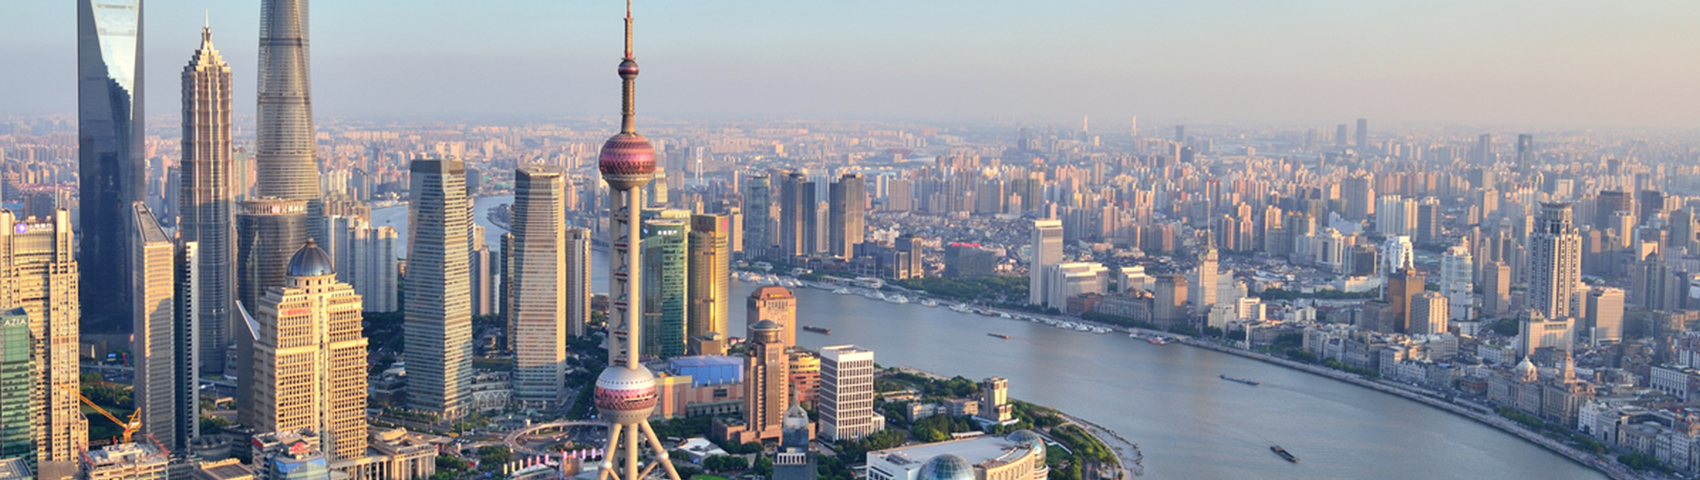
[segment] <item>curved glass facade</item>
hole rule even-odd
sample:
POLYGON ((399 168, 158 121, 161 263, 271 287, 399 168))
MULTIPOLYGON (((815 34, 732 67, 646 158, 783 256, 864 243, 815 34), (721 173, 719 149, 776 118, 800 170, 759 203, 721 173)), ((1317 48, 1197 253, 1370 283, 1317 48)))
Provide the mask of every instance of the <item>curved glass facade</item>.
POLYGON ((963 458, 953 454, 943 454, 930 459, 921 471, 918 480, 975 480, 974 468, 963 458))

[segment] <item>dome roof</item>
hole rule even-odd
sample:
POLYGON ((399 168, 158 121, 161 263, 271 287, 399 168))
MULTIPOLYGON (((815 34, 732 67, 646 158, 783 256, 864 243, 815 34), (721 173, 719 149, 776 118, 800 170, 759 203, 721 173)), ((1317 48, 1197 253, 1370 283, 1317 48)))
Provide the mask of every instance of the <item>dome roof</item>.
POLYGON ((1526 356, 1524 359, 1513 368, 1513 373, 1520 379, 1526 382, 1532 382, 1538 379, 1538 370, 1526 356))
POLYGON ((783 326, 769 319, 764 319, 749 327, 754 330, 782 330, 783 326))
POLYGON ((335 275, 334 263, 328 254, 318 246, 310 238, 307 243, 297 251, 288 264, 287 275, 294 277, 316 276, 335 275))
POLYGON ((1040 460, 1039 463, 1043 464, 1046 450, 1046 446, 1042 437, 1030 430, 1023 429, 1012 433, 1007 436, 1007 440, 1026 443, 1034 449, 1040 460))
POLYGON ((930 459, 922 468, 918 480, 975 480, 975 473, 970 463, 962 457, 952 454, 941 454, 930 459))

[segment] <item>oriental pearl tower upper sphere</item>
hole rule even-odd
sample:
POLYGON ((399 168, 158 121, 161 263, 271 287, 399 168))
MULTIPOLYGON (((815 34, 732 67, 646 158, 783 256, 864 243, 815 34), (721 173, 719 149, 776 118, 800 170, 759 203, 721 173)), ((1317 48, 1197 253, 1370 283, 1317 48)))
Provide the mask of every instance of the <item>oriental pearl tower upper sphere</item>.
MULTIPOLYGON (((626 116, 622 131, 606 141, 600 153, 599 168, 604 178, 613 190, 622 190, 643 187, 652 181, 656 169, 654 148, 648 140, 634 131, 630 116, 626 116)), ((633 58, 624 58, 617 71, 629 90, 639 72, 638 66, 633 58)), ((628 89, 626 111, 630 111, 631 96, 628 89)))

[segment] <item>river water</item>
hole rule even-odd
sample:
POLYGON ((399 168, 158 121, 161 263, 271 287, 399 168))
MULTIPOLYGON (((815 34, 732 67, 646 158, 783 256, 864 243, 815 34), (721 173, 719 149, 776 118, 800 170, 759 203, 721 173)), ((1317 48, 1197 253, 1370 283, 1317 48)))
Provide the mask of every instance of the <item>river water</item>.
MULTIPOLYGON (((1394 396, 1244 358, 1175 344, 1158 347, 1122 334, 1097 335, 1021 321, 954 312, 948 309, 894 304, 807 288, 798 290, 799 323, 832 329, 829 336, 799 330, 798 343, 811 348, 849 343, 874 350, 878 364, 911 366, 945 375, 1008 377, 1011 397, 1061 409, 1111 429, 1141 447, 1147 479, 1410 479, 1465 478, 1599 479, 1605 476, 1491 427, 1394 396), (1288 463, 1267 450, 1271 444, 1281 445, 1302 460, 1298 465, 1288 463), (1218 379, 1223 374, 1262 382, 1254 387, 1218 379), (1007 341, 986 333, 1009 334, 1007 341)), ((374 224, 394 226, 405 235, 406 206, 374 210, 374 224)), ((512 200, 512 196, 478 199, 478 221, 486 227, 493 246, 502 231, 485 221, 484 210, 512 200)), ((732 298, 745 298, 757 285, 734 281, 732 298)), ((596 290, 606 291, 606 267, 593 268, 596 290)), ((732 321, 730 336, 744 336, 743 321, 732 321)), ((606 252, 597 251, 594 261, 606 266, 606 252)))

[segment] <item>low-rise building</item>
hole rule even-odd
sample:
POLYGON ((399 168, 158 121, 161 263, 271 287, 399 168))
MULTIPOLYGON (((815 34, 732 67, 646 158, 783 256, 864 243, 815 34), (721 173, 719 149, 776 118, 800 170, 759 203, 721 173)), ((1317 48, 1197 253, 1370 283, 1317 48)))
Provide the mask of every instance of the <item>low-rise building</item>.
POLYGON ((163 449, 150 438, 144 437, 141 441, 107 446, 99 450, 87 452, 82 455, 80 480, 166 480, 168 476, 168 468, 169 458, 163 449))
POLYGON ((1006 436, 984 436, 870 452, 866 454, 867 480, 1043 480, 1048 474, 1045 459, 1045 441, 1032 431, 1021 430, 1006 436))

